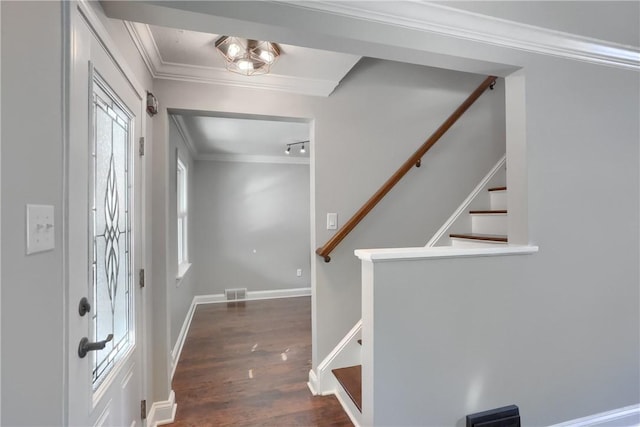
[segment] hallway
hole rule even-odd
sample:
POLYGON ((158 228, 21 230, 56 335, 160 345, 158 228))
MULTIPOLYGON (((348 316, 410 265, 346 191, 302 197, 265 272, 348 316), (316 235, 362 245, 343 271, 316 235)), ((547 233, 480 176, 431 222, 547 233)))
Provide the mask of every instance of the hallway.
POLYGON ((311 363, 311 301, 310 296, 256 301, 199 305, 196 311, 172 382, 178 405, 175 426, 352 426, 351 422, 334 396, 316 397, 311 394, 306 383, 311 363))

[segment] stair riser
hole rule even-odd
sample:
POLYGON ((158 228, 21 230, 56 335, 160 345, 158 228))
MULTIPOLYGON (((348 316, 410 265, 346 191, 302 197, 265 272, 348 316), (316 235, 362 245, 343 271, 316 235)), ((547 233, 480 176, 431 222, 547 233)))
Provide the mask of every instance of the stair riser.
POLYGON ((472 215, 472 233, 480 234, 507 235, 507 214, 485 214, 483 215, 472 215))
POLYGON ((464 248, 473 247, 487 247, 504 246, 508 243, 475 240, 467 239, 451 238, 451 245, 454 247, 464 248))
POLYGON ((490 192, 490 202, 491 210, 507 210, 507 190, 501 191, 494 191, 490 192))

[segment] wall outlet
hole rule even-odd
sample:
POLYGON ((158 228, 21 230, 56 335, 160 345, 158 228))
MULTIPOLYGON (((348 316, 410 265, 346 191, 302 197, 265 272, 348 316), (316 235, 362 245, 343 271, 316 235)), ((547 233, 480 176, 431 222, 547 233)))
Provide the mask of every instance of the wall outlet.
POLYGON ((302 275, 302 269, 297 269, 296 274, 297 277, 301 277, 302 275))

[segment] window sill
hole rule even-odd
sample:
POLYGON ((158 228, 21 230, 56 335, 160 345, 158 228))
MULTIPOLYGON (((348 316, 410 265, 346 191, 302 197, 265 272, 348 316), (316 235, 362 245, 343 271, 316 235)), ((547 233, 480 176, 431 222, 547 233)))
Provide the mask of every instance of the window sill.
POLYGON ((176 277, 176 286, 179 287, 182 281, 182 280, 189 270, 191 268, 192 264, 187 262, 184 262, 178 266, 178 271, 176 277))

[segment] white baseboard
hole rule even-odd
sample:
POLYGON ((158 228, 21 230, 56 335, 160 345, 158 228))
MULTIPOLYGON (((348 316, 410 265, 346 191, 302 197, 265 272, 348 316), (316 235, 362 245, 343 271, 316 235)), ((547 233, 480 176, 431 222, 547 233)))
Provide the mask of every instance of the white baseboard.
POLYGON ((638 404, 612 410, 568 421, 550 426, 551 427, 635 427, 640 426, 640 404, 638 404))
POLYGON ((184 344, 197 304, 195 302, 195 296, 191 304, 184 321, 177 339, 171 354, 171 361, 172 365, 171 370, 171 374, 170 378, 173 379, 175 372, 184 344))
POLYGON ((351 398, 349 397, 342 387, 339 387, 334 394, 355 427, 360 427, 361 424, 360 421, 362 415, 355 405, 351 398))
POLYGON ((161 425, 169 424, 174 422, 177 406, 175 402, 175 394, 173 390, 170 391, 169 399, 165 401, 154 402, 152 405, 147 418, 147 427, 154 427, 161 425))
POLYGON ((361 350, 361 346, 356 341, 361 337, 362 319, 360 319, 318 366, 314 374, 316 382, 313 385, 317 393, 323 395, 330 392, 335 389, 332 370, 338 368, 349 366, 357 365, 362 363, 361 350))
MULTIPOLYGON (((311 287, 306 288, 285 289, 279 290, 253 291, 247 291, 247 298, 241 301, 259 300, 294 297, 311 296, 311 287)), ((201 295, 194 297, 195 304, 221 303, 226 302, 234 302, 234 300, 230 301, 226 300, 224 294, 212 294, 210 295, 201 295)))

